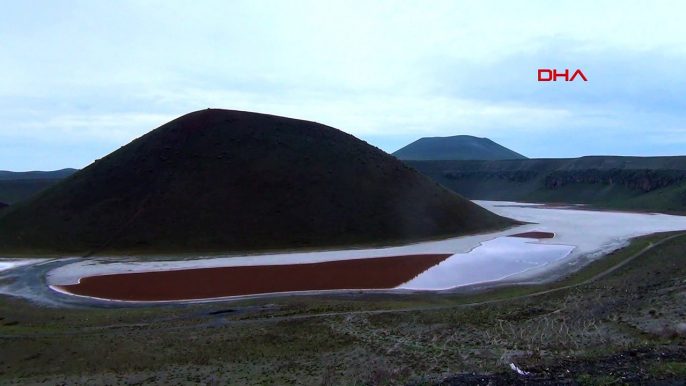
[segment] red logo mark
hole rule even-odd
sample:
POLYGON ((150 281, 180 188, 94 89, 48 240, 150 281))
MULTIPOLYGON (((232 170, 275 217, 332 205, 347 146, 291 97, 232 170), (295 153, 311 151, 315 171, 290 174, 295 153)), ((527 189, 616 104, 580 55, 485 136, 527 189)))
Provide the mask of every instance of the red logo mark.
POLYGON ((578 74, 583 80, 583 81, 587 81, 587 79, 582 72, 578 68, 572 75, 571 80, 569 77, 569 69, 565 69, 564 73, 559 73, 554 68, 553 70, 547 69, 538 69, 538 81, 557 81, 558 77, 564 77, 564 81, 573 81, 578 74), (544 77, 545 74, 548 77, 544 77))

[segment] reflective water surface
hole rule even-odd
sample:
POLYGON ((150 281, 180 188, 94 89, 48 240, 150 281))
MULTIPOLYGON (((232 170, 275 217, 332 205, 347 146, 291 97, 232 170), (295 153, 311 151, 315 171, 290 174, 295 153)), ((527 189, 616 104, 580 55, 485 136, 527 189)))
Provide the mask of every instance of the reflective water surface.
POLYGON ((539 267, 562 258, 574 248, 570 246, 541 244, 534 239, 519 237, 500 237, 487 242, 466 253, 398 256, 343 260, 326 262, 279 265, 222 267, 100 275, 81 278, 77 284, 51 286, 57 290, 71 294, 104 299, 130 301, 166 301, 216 298, 271 293, 332 290, 385 289, 442 290, 475 283, 496 280, 512 274, 539 267))
POLYGON ((126 259, 117 256, 77 260, 48 271, 45 280, 54 290, 107 299, 195 299, 268 293, 336 289, 380 289, 443 290, 472 284, 497 281, 506 277, 516 281, 527 281, 557 270, 576 269, 579 262, 588 262, 627 244, 630 238, 656 232, 686 230, 686 216, 638 213, 592 211, 574 207, 552 207, 544 205, 501 202, 474 201, 480 205, 500 215, 528 223, 502 231, 397 246, 361 249, 292 252, 260 255, 236 255, 202 256, 180 259, 139 256, 126 259), (128 288, 125 295, 92 291, 96 282, 100 288, 115 287, 128 288), (413 269, 398 269, 405 264, 413 269), (191 295, 187 288, 197 291, 191 295))
POLYGON ((544 244, 540 244, 535 240, 519 237, 501 237, 485 242, 470 252, 456 254, 437 265, 428 269, 410 281, 399 286, 398 288, 409 289, 434 290, 448 289, 460 286, 496 280, 534 268, 540 267, 564 257, 573 250, 574 246, 544 244))
POLYGON ((54 289, 67 293, 103 299, 130 301, 165 301, 203 299, 271 293, 332 290, 363 289, 390 289, 408 281, 451 256, 450 254, 436 254, 432 255, 415 255, 343 260, 325 262, 281 265, 221 267, 115 274, 85 277, 80 279, 78 284, 53 286, 54 289))

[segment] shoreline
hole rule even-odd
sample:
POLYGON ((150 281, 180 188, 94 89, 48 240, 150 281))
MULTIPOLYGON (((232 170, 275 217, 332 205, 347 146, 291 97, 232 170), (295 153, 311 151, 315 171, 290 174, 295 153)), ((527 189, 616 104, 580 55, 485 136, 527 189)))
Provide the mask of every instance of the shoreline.
POLYGON ((166 271, 114 274, 80 278, 78 284, 49 286, 64 292, 94 298, 123 301, 187 301, 250 295, 307 291, 383 289, 394 288, 447 259, 452 254, 416 255, 397 256, 304 264, 295 264, 272 266, 258 266, 207 268, 166 271))
MULTIPOLYGON (((499 297, 474 303, 476 304, 505 301, 525 297, 531 297, 584 285, 601 278, 629 263, 649 250, 669 240, 686 235, 685 231, 674 231, 670 232, 660 232, 636 237, 629 239, 624 247, 614 250, 618 252, 630 247, 643 238, 655 237, 660 234, 671 233, 675 234, 665 236, 657 242, 648 245, 588 279, 564 285, 564 281, 570 278, 570 276, 591 268, 591 263, 600 260, 596 259, 580 264, 567 264, 547 270, 547 274, 539 274, 530 279, 515 279, 516 274, 497 280, 466 285, 444 290, 415 290, 403 288, 387 289, 347 289, 268 293, 232 296, 217 298, 182 300, 158 301, 124 301, 89 297, 60 291, 49 286, 52 291, 59 292, 71 298, 79 298, 85 301, 89 300, 107 304, 125 306, 188 305, 214 303, 227 303, 253 300, 315 296, 325 299, 329 297, 351 296, 358 297, 381 295, 397 295, 462 296, 467 299, 471 296, 476 296, 493 291, 525 290, 530 288, 532 292, 516 295, 499 297)), ((460 304, 439 307, 446 308, 460 306, 460 304)), ((602 258, 608 258, 606 253, 602 258)))
MULTIPOLYGON (((480 281, 469 285, 463 277, 456 286, 440 289, 443 284, 436 282, 436 286, 425 285, 420 289, 405 288, 401 290, 392 288, 371 290, 343 289, 326 290, 326 294, 375 293, 414 293, 431 294, 470 293, 497 287, 545 284, 561 280, 605 256, 630 244, 630 240, 646 235, 686 229, 686 218, 680 216, 660 215, 652 216, 638 213, 611 213, 606 216, 584 209, 552 208, 536 204, 499 201, 489 201, 478 204, 503 216, 514 218, 526 224, 495 232, 372 249, 358 249, 303 251, 292 253, 231 256, 223 255, 188 256, 180 260, 151 260, 136 256, 121 258, 109 257, 46 259, 42 262, 0 272, 0 277, 20 281, 23 286, 3 285, 0 292, 55 303, 71 305, 82 303, 95 304, 103 301, 65 294, 53 286, 78 284, 79 279, 93 276, 140 272, 203 269, 214 267, 248 267, 305 264, 413 255, 450 254, 467 254, 495 239, 508 236, 553 237, 526 240, 526 243, 574 247, 566 256, 553 259, 511 257, 507 249, 493 249, 494 253, 503 253, 501 260, 486 259, 482 268, 468 262, 451 269, 467 268, 488 271, 488 264, 511 263, 513 267, 493 271, 490 275, 481 275, 480 281), (532 263, 537 266, 525 266, 532 263)), ((275 291, 259 294, 232 296, 231 300, 260 297, 293 296, 304 294, 322 293, 324 289, 317 291, 285 292, 275 291)), ((227 298, 223 296, 200 300, 182 301, 170 300, 179 303, 219 301, 227 298)))

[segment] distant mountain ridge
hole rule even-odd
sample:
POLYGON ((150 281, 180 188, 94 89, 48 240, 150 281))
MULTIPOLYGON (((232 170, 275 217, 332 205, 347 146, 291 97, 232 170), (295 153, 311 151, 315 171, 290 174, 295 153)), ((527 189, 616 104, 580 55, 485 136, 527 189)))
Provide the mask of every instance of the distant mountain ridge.
POLYGON ((481 138, 468 135, 458 135, 447 137, 424 137, 398 150, 392 154, 402 160, 491 160, 514 159, 526 159, 528 158, 495 142, 487 138, 481 138))
POLYGON ((448 161, 404 161, 410 166, 430 177, 439 183, 470 199, 509 201, 582 203, 606 208, 677 213, 686 213, 686 156, 653 157, 597 156, 588 156, 574 159, 542 159, 475 161, 456 160, 448 161))
POLYGON ((78 171, 79 169, 65 168, 61 169, 52 171, 36 171, 16 172, 12 171, 0 170, 0 180, 16 180, 39 179, 61 179, 66 177, 78 171))

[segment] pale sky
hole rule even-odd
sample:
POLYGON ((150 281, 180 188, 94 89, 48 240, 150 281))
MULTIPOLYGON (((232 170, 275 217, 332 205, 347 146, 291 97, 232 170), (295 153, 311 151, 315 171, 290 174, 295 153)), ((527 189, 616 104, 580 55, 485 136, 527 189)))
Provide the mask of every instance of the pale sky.
POLYGON ((576 157, 586 155, 686 155, 686 2, 682 1, 310 1, 58 1, 0 0, 0 170, 50 170, 68 167, 81 168, 147 132, 183 114, 208 107, 253 111, 315 121, 346 131, 390 153, 421 137, 468 134, 488 138, 531 158, 576 157), (538 68, 581 69, 589 82, 537 82, 538 68))

